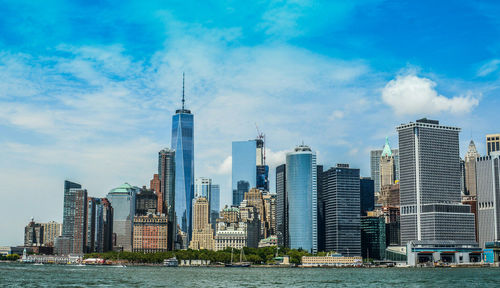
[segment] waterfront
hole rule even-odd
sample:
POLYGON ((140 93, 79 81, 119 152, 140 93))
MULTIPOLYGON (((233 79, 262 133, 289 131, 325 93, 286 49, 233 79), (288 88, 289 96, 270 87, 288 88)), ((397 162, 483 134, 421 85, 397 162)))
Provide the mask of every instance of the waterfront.
POLYGON ((384 286, 403 287, 456 287, 460 286, 475 287, 497 287, 500 274, 500 268, 387 268, 337 268, 333 269, 323 268, 306 269, 298 268, 237 268, 179 267, 175 268, 161 267, 145 267, 131 266, 124 268, 108 266, 90 266, 50 265, 37 266, 30 264, 14 264, 0 263, 0 287, 154 287, 330 287, 334 286, 343 287, 379 287, 384 286))

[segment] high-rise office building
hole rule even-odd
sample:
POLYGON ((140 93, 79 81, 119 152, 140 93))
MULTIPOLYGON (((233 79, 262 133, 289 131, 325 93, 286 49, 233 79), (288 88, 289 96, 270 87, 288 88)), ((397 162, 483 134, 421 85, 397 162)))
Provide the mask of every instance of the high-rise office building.
POLYGON ((490 134, 486 135, 487 155, 490 155, 490 153, 496 151, 500 151, 500 134, 490 134))
POLYGON ((476 196, 477 185, 476 182, 476 162, 478 157, 480 157, 479 153, 478 153, 474 142, 471 139, 468 149, 467 153, 465 157, 465 185, 464 194, 467 196, 476 196))
POLYGON ((143 188, 141 188, 139 192, 136 196, 136 208, 135 215, 138 216, 145 216, 149 213, 150 214, 156 214, 157 210, 158 198, 157 194, 154 193, 154 190, 148 189, 144 185, 143 188))
POLYGON ((361 250, 363 258, 369 258, 374 259, 381 260, 385 259, 386 241, 386 225, 384 217, 365 216, 360 218, 361 232, 361 244, 362 248, 361 250))
POLYGON ((337 164, 337 166, 329 169, 322 174, 325 221, 325 251, 335 251, 346 256, 361 256, 360 213, 360 169, 349 168, 349 164, 337 164))
POLYGON ((374 191, 374 180, 368 177, 361 177, 360 180, 360 210, 361 216, 366 216, 368 211, 373 211, 375 206, 374 191))
POLYGON ((150 190, 153 190, 154 192, 157 196, 157 201, 158 201, 156 206, 157 210, 157 213, 162 214, 166 214, 167 211, 163 211, 164 202, 163 199, 163 195, 161 192, 161 183, 160 181, 159 174, 154 174, 152 179, 150 181, 150 190))
MULTIPOLYGON (((103 235, 102 252, 112 251, 113 247, 113 207, 112 209, 111 202, 106 198, 101 198, 101 203, 103 211, 102 213, 103 225, 103 235)), ((101 252, 102 251, 97 250, 97 252, 101 252)))
POLYGON ((54 221, 49 221, 51 222, 44 223, 40 223, 43 227, 44 232, 43 235, 43 244, 46 246, 53 246, 56 238, 62 235, 62 223, 58 223, 54 221))
POLYGON ((133 226, 135 211, 136 195, 139 191, 139 187, 134 187, 127 183, 126 183, 112 190, 107 194, 108 201, 109 200, 113 208, 113 231, 116 241, 115 245, 116 249, 127 251, 132 251, 133 226))
POLYGON ((392 151, 389 145, 388 139, 386 136, 386 143, 382 152, 380 160, 380 167, 379 171, 380 175, 380 187, 388 185, 394 185, 396 178, 396 170, 395 159, 393 155, 392 151))
POLYGON ((182 108, 177 110, 175 114, 172 118, 172 127, 171 148, 175 150, 175 198, 174 205, 175 209, 176 225, 181 235, 180 239, 185 238, 188 243, 178 243, 179 248, 186 248, 190 239, 192 231, 192 206, 194 195, 194 117, 190 110, 185 109, 184 88, 184 75, 183 78, 182 108))
POLYGON ((81 189, 81 185, 66 180, 64 184, 64 203, 62 236, 56 238, 55 245, 56 254, 61 254, 65 255, 70 254, 82 254, 86 252, 87 228, 87 190, 81 189))
POLYGON ((220 203, 220 185, 216 184, 211 184, 211 195, 209 200, 210 204, 210 222, 214 231, 215 231, 216 227, 216 221, 218 217, 219 219, 220 203))
POLYGON ((270 227, 270 219, 266 218, 267 214, 265 209, 264 196, 263 191, 255 188, 253 188, 246 192, 244 196, 244 200, 246 200, 246 205, 254 207, 259 218, 261 222, 260 224, 261 232, 260 230, 259 240, 269 237, 270 227))
POLYGON ((74 193, 70 193, 70 189, 77 189, 82 188, 80 184, 65 180, 64 185, 64 199, 63 222, 63 228, 62 237, 73 237, 74 226, 75 226, 74 220, 75 208, 74 197, 75 197, 74 193))
POLYGON ((202 249, 214 250, 214 232, 210 223, 210 219, 209 200, 205 197, 201 196, 201 197, 196 198, 193 208, 193 236, 188 248, 197 250, 202 249))
MULTIPOLYGON (((92 197, 87 197, 87 220, 86 245, 86 253, 91 253, 95 252, 96 236, 96 232, 98 232, 96 228, 97 223, 100 222, 99 215, 97 215, 97 205, 100 204, 100 199, 92 197)), ((102 209, 101 212, 102 214, 102 209)))
POLYGON ((212 179, 210 178, 204 177, 200 177, 195 179, 195 187, 194 198, 204 197, 210 201, 212 183, 212 179))
POLYGON ((396 127, 399 135, 400 170, 401 178, 400 182, 401 234, 402 244, 414 240, 448 240, 475 241, 474 216, 470 211, 470 206, 461 204, 459 138, 460 128, 439 125, 439 121, 431 120, 425 118, 396 127))
POLYGON ((277 197, 276 204, 276 225, 278 241, 278 245, 281 246, 288 247, 288 202, 286 192, 286 164, 283 164, 276 167, 276 193, 277 197))
POLYGON ((31 220, 25 228, 24 237, 24 246, 41 246, 45 243, 43 242, 44 236, 44 227, 39 223, 35 223, 34 219, 32 218, 31 220))
MULTIPOLYGON (((265 138, 264 134, 259 133, 258 138, 255 140, 256 142, 256 186, 255 188, 266 191, 269 191, 269 180, 268 182, 269 168, 265 162, 265 138)), ((249 188, 254 188, 253 186, 249 188)))
POLYGON ((316 173, 317 177, 317 243, 318 251, 325 251, 325 204, 326 196, 323 189, 323 165, 317 165, 316 173))
MULTIPOLYGON (((295 249, 301 248, 314 253, 317 251, 317 176, 316 153, 311 150, 308 146, 302 145, 295 148, 294 152, 287 153, 286 158, 286 190, 288 202, 288 239, 290 248, 295 249)), ((358 176, 358 186, 359 184, 359 174, 358 176)))
POLYGON ((248 141, 236 141, 232 142, 232 184, 233 198, 232 205, 239 206, 244 197, 244 193, 248 192, 252 188, 256 187, 257 174, 256 151, 257 144, 256 140, 252 140, 248 141))
POLYGON ((272 194, 267 191, 264 191, 263 193, 264 207, 265 215, 268 227, 268 235, 271 236, 276 236, 276 194, 272 194))
MULTIPOLYGON (((384 145, 384 148, 380 150, 372 150, 370 153, 370 158, 371 178, 374 180, 375 190, 376 195, 380 192, 381 188, 380 167, 380 163, 382 155, 386 147, 384 145)), ((399 149, 390 149, 394 162, 394 175, 395 181, 400 179, 399 155, 399 149)), ((387 140, 386 141, 386 145, 388 145, 387 140)))
POLYGON ((168 234, 169 236, 168 243, 169 251, 174 249, 177 233, 177 228, 175 204, 176 200, 176 183, 177 179, 176 174, 176 151, 166 148, 159 151, 158 174, 158 181, 156 181, 154 177, 150 184, 156 186, 158 199, 157 210, 160 215, 164 213, 167 217, 169 222, 168 227, 168 234))
POLYGON ((498 152, 493 151, 487 156, 479 157, 476 164, 477 178, 477 196, 479 239, 479 245, 484 248, 486 242, 500 241, 500 155, 500 151, 498 152))

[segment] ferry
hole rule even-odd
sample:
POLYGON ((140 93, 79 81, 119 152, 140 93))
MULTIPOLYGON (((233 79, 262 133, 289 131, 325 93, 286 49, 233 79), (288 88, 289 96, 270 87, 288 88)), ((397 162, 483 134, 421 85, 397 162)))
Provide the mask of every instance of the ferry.
POLYGON ((178 267, 178 259, 177 261, 176 257, 171 257, 173 258, 165 259, 164 262, 164 266, 169 267, 178 267))

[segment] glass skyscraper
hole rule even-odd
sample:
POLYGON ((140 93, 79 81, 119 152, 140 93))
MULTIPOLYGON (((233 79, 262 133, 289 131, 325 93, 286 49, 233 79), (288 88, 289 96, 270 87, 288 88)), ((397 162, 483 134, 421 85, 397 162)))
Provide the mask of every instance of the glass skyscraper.
POLYGON ((247 141, 236 141, 232 142, 232 184, 233 198, 232 205, 240 205, 241 201, 243 201, 244 193, 249 191, 249 189, 256 187, 257 173, 257 159, 256 155, 257 144, 256 140, 251 140, 247 141))
POLYGON ((135 213, 135 198, 140 189, 132 186, 126 183, 110 191, 107 196, 113 208, 113 232, 116 236, 116 247, 120 247, 125 251, 132 251, 133 221, 135 213))
POLYGON ((182 109, 178 109, 172 119, 172 127, 171 148, 175 150, 175 199, 174 203, 175 207, 176 226, 184 232, 187 243, 182 243, 182 247, 186 247, 190 240, 192 231, 192 206, 194 195, 194 118, 190 110, 184 108, 184 93, 183 91, 182 109))
POLYGON ((217 184, 212 184, 210 189, 211 193, 209 201, 210 201, 210 221, 214 230, 215 232, 216 230, 216 219, 219 218, 220 204, 220 186, 217 184))
POLYGON ((307 146, 302 145, 295 148, 294 152, 287 153, 286 158, 286 190, 288 202, 288 239, 290 248, 295 249, 301 248, 314 253, 317 252, 317 177, 316 154, 307 146))

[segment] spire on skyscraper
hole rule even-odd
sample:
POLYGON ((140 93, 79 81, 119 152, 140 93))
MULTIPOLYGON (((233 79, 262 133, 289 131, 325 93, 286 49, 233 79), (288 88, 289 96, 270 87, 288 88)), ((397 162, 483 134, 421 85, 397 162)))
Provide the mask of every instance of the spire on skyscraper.
POLYGON ((185 87, 184 83, 185 75, 183 71, 183 79, 182 94, 182 110, 184 110, 185 106, 185 100, 184 85, 185 87))
POLYGON ((383 157, 386 156, 391 157, 392 155, 392 151, 389 144, 388 137, 386 137, 386 142, 381 156, 383 157))

